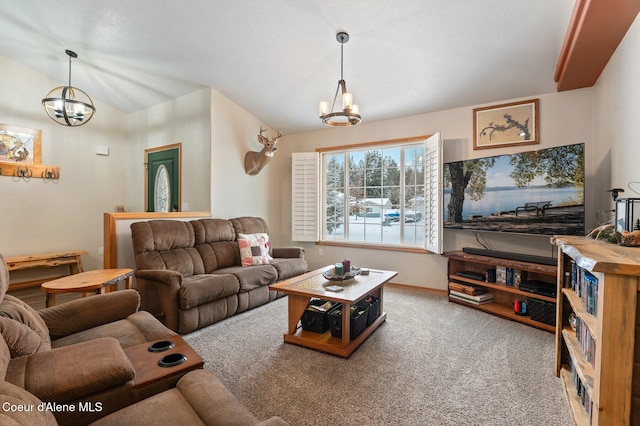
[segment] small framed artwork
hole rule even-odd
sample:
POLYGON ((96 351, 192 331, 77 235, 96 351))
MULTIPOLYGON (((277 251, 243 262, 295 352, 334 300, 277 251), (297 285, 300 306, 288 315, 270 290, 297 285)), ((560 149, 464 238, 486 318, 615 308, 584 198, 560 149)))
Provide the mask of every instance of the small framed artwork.
POLYGON ((40 165, 42 156, 41 149, 41 130, 25 128, 3 124, 0 124, 0 162, 28 165, 40 165))
POLYGON ((474 137, 474 150, 511 146, 535 144, 539 144, 539 98, 523 101, 473 109, 474 137))

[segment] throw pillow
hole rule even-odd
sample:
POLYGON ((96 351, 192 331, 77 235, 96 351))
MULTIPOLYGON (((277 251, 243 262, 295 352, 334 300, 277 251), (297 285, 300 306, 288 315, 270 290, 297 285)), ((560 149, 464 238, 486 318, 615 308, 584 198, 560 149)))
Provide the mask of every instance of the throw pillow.
POLYGON ((254 234, 238 234, 238 242, 240 250, 241 262, 242 266, 253 266, 257 265, 268 264, 271 259, 269 252, 269 245, 268 234, 264 233, 258 233, 254 234))

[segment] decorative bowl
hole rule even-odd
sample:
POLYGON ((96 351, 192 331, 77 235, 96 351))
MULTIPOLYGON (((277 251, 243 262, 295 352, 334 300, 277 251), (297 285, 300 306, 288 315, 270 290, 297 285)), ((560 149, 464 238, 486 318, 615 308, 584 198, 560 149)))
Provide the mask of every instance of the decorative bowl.
POLYGON ((337 275, 331 270, 323 272, 323 276, 327 279, 331 281, 343 281, 351 279, 360 274, 360 268, 352 267, 350 271, 346 273, 341 275, 337 275))

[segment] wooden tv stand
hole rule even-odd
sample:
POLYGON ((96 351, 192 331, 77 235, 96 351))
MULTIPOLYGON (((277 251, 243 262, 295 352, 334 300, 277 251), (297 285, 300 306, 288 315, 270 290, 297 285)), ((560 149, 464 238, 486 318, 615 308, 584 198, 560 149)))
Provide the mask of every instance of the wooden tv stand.
POLYGON ((463 271, 481 273, 488 269, 493 269, 500 266, 526 272, 527 279, 541 281, 555 285, 557 273, 557 266, 541 264, 523 261, 519 261, 466 253, 462 251, 445 252, 443 255, 448 258, 448 279, 450 283, 457 283, 477 285, 488 289, 494 298, 492 302, 477 305, 456 299, 449 294, 449 301, 467 306, 534 327, 550 332, 555 332, 555 326, 534 320, 529 315, 522 316, 514 314, 513 300, 526 300, 532 298, 552 303, 556 303, 556 297, 550 297, 523 291, 517 285, 511 286, 496 282, 492 282, 459 276, 458 273, 463 271))

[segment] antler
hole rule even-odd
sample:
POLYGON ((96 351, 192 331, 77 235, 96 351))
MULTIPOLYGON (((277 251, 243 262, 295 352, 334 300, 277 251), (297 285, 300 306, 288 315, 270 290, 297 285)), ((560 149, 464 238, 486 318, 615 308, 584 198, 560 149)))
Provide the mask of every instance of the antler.
POLYGON ((267 129, 268 131, 268 127, 264 127, 262 126, 261 125, 260 130, 258 137, 260 143, 264 145, 265 143, 270 142, 274 142, 278 140, 279 138, 283 136, 283 132, 279 129, 278 132, 278 136, 274 137, 275 138, 269 139, 270 138, 264 136, 263 134, 267 129))

